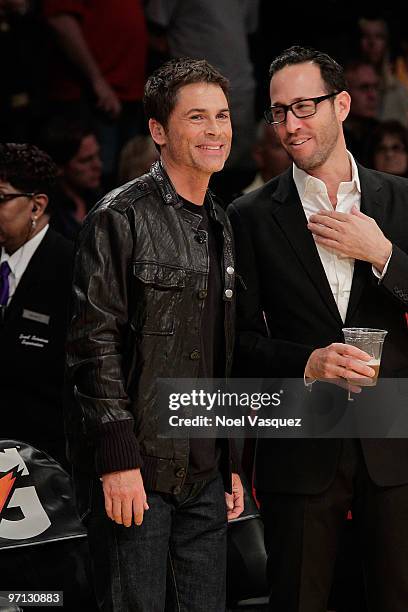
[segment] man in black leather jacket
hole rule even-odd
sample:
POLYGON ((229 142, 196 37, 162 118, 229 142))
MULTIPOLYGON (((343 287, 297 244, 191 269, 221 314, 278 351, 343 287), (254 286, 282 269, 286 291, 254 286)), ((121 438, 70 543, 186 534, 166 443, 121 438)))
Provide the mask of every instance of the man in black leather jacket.
POLYGON ((242 486, 232 463, 229 441, 158 438, 156 378, 197 378, 229 375, 233 348, 235 278, 232 237, 228 219, 207 188, 211 173, 222 169, 231 147, 231 126, 227 98, 227 81, 205 61, 184 59, 171 61, 151 76, 146 84, 144 102, 152 136, 162 155, 147 174, 108 194, 89 214, 80 235, 74 273, 73 316, 68 341, 68 378, 75 394, 67 410, 67 431, 71 459, 75 468, 78 495, 83 515, 89 512, 88 529, 98 602, 102 610, 127 610, 149 612, 168 610, 219 612, 225 608, 225 586, 226 520, 240 516, 243 504, 242 486))

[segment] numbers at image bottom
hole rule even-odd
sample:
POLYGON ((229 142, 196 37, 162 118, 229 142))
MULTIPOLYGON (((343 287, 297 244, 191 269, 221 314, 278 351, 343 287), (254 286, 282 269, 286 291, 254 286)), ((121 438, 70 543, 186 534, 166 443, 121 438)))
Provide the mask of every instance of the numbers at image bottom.
POLYGON ((0 609, 4 603, 27 607, 43 606, 63 606, 63 591, 4 591, 0 591, 0 609))

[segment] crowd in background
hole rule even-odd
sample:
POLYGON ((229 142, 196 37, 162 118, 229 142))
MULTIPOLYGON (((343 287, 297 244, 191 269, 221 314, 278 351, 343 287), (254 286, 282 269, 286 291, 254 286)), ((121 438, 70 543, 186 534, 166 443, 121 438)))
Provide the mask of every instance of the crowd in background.
POLYGON ((102 193, 146 171, 157 156, 144 119, 141 98, 147 74, 170 57, 188 56, 206 59, 228 77, 231 83, 231 106, 234 134, 232 153, 225 169, 212 179, 212 187, 226 205, 238 194, 260 184, 283 170, 290 162, 275 138, 273 130, 265 126, 262 116, 268 105, 268 66, 275 54, 292 44, 310 45, 325 50, 345 66, 353 105, 345 126, 348 147, 361 164, 380 170, 406 176, 408 172, 408 34, 392 6, 380 13, 349 8, 346 13, 339 2, 317 2, 312 12, 297 5, 295 20, 289 16, 292 9, 264 0, 128 0, 118 3, 113 0, 0 0, 0 39, 2 76, 0 126, 1 142, 32 142, 49 153, 59 167, 61 180, 54 198, 54 210, 51 222, 59 232, 72 239, 89 209, 102 193))

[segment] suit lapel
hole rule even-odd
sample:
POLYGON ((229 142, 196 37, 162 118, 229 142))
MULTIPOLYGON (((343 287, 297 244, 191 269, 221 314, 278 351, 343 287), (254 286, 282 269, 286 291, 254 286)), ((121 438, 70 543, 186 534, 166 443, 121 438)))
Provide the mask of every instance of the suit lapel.
POLYGON ((281 177, 278 187, 273 196, 279 204, 275 209, 273 213, 279 225, 296 254, 305 273, 318 291, 327 309, 338 324, 342 325, 342 321, 325 272, 311 232, 307 228, 307 221, 292 175, 292 168, 289 168, 281 177))
MULTIPOLYGON (((381 201, 381 183, 378 179, 375 173, 359 165, 358 169, 361 187, 361 212, 373 218, 381 228, 382 227, 386 205, 385 202, 381 201)), ((352 283, 345 324, 349 325, 352 320, 362 294, 364 287, 371 278, 371 264, 357 259, 355 263, 352 283)))
POLYGON ((52 231, 50 227, 46 233, 40 244, 34 253, 21 279, 6 311, 6 321, 18 316, 33 288, 41 282, 44 282, 44 271, 48 268, 46 263, 48 248, 53 240, 52 231))

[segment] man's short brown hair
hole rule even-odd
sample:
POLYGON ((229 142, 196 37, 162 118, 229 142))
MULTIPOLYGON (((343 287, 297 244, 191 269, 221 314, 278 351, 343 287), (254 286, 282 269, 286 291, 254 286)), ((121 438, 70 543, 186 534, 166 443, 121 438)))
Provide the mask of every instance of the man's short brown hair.
POLYGON ((223 91, 228 101, 229 81, 219 72, 205 60, 199 60, 187 58, 180 58, 171 60, 165 63, 150 76, 145 85, 143 101, 147 121, 152 118, 159 122, 164 127, 166 127, 171 113, 176 105, 178 90, 183 87, 190 84, 203 82, 218 85, 223 91))

